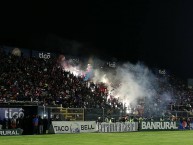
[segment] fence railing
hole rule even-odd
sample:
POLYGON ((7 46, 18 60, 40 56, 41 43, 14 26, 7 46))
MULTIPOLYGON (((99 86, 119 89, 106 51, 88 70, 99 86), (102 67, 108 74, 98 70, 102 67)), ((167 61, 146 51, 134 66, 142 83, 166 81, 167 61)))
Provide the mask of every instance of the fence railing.
MULTIPOLYGON (((114 109, 96 108, 71 108, 53 107, 39 107, 39 115, 44 115, 48 116, 48 118, 56 119, 57 118, 60 120, 79 121, 95 121, 99 120, 104 122, 107 119, 105 118, 112 119, 113 119, 117 121, 123 116, 127 116, 126 115, 134 117, 147 117, 145 116, 140 116, 133 114, 129 114, 123 109, 114 109)), ((168 111, 165 115, 160 114, 160 117, 157 117, 158 121, 161 117, 164 117, 166 119, 171 119, 172 117, 179 118, 193 118, 193 112, 187 111, 168 111)))

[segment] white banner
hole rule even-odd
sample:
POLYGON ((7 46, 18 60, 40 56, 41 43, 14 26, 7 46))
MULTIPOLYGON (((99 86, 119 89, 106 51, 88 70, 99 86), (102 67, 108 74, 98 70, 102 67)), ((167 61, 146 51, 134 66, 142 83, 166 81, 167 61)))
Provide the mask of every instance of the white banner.
POLYGON ((102 122, 104 123, 99 123, 98 126, 98 131, 101 132, 125 132, 138 131, 138 122, 127 122, 123 123, 119 122, 115 123, 108 123, 102 122))
POLYGON ((142 122, 141 125, 141 130, 174 130, 178 129, 178 125, 177 127, 176 122, 142 122))
POLYGON ((193 130, 193 123, 190 123, 190 129, 193 130))
POLYGON ((70 133, 81 133, 92 132, 96 132, 97 130, 96 131, 96 126, 97 126, 95 121, 52 121, 52 124, 54 131, 55 134, 70 133))
POLYGON ((0 136, 9 136, 22 135, 23 130, 21 129, 2 129, 4 130, 0 130, 0 136))

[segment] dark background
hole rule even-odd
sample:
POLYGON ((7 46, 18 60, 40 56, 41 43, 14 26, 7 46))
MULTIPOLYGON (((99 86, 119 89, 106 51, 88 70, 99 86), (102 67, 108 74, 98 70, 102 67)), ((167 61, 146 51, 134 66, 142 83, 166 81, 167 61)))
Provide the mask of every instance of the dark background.
POLYGON ((60 3, 53 2, 35 3, 17 3, 19 2, 5 4, 1 4, 0 24, 0 44, 10 46, 62 52, 79 56, 84 56, 95 55, 102 58, 113 57, 118 58, 118 60, 126 60, 134 63, 141 61, 150 67, 157 67, 169 69, 172 73, 184 78, 193 77, 193 16, 192 1, 187 1, 169 0, 165 1, 157 0, 131 1, 124 2, 122 1, 99 1, 75 1, 60 3))

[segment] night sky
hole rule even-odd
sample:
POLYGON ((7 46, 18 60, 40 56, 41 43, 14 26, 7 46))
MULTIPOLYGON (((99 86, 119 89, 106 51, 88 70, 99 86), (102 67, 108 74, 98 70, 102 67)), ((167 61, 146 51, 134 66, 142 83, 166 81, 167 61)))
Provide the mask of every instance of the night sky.
POLYGON ((30 3, 22 5, 18 4, 13 4, 1 5, 1 23, 0 44, 4 45, 21 47, 25 48, 44 49, 48 50, 53 49, 66 49, 67 53, 70 53, 74 55, 93 55, 105 57, 107 56, 119 58, 117 60, 127 60, 134 63, 141 61, 150 67, 157 67, 169 69, 173 73, 184 78, 193 77, 193 5, 193 1, 185 1, 169 0, 165 1, 161 0, 128 1, 127 2, 113 1, 108 2, 97 0, 99 1, 63 3, 42 3, 40 4, 30 3), (76 43, 77 48, 71 48, 72 43, 76 43))

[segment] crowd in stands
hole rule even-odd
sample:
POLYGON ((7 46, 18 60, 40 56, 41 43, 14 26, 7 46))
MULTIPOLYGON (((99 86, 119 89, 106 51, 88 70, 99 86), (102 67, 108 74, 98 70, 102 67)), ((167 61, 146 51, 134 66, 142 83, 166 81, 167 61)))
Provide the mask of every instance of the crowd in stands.
MULTIPOLYGON (((99 84, 95 84, 91 82, 87 81, 86 82, 82 76, 77 76, 68 71, 65 71, 60 65, 57 60, 57 58, 43 59, 32 57, 15 56, 10 53, 6 54, 4 51, 0 50, 0 102, 17 101, 28 101, 32 102, 36 101, 40 104, 49 105, 61 105, 65 108, 122 108, 123 104, 118 101, 119 100, 113 97, 107 100, 108 94, 104 85, 99 84)), ((161 107, 163 103, 165 107, 166 106, 164 101, 167 101, 168 105, 171 105, 167 109, 171 110, 192 111, 193 94, 192 90, 187 88, 185 84, 178 81, 174 78, 170 76, 166 76, 170 83, 162 83, 163 78, 158 78, 160 86, 160 92, 171 92, 172 98, 165 98, 168 96, 155 96, 155 100, 153 106, 149 105, 141 107, 140 106, 138 112, 144 112, 139 110, 145 107, 152 111, 152 108, 160 108, 161 111, 162 109, 161 107)))
POLYGON ((149 114, 144 116, 160 116, 160 113, 161 115, 170 117, 173 115, 177 116, 175 115, 179 114, 181 116, 187 116, 187 114, 180 113, 183 112, 188 112, 192 113, 188 115, 192 115, 193 97, 193 91, 192 89, 187 87, 186 82, 173 76, 171 75, 166 74, 164 75, 159 75, 158 74, 157 79, 159 86, 159 87, 157 91, 158 93, 158 95, 154 96, 154 100, 146 98, 144 105, 144 114, 149 114), (170 114, 173 112, 175 114, 170 114), (178 112, 177 114, 175 112, 177 111, 178 112))
POLYGON ((110 100, 112 105, 107 104, 107 91, 104 91, 104 86, 95 84, 84 80, 84 78, 80 76, 76 76, 70 72, 63 69, 57 62, 57 58, 43 59, 31 57, 26 58, 21 56, 19 57, 11 54, 7 54, 1 50, 0 55, 0 102, 17 101, 36 101, 41 104, 50 105, 61 105, 66 108, 93 108, 112 107, 119 106, 121 107, 117 99, 114 98, 110 100))
POLYGON ((187 87, 186 83, 179 79, 177 79, 173 77, 171 79, 171 83, 173 84, 174 88, 175 91, 173 91, 174 95, 174 100, 175 100, 172 107, 172 110, 177 110, 188 111, 192 111, 193 101, 193 92, 192 88, 187 87))

